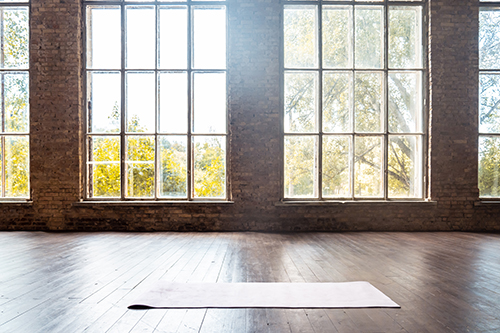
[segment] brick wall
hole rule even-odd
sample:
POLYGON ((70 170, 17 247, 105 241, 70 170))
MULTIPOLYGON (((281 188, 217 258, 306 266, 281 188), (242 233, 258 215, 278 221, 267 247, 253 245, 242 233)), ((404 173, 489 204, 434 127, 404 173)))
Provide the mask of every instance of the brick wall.
POLYGON ((82 188, 81 69, 82 36, 80 3, 76 0, 32 0, 31 33, 31 172, 32 204, 0 203, 0 230, 266 230, 270 231, 327 230, 478 230, 500 231, 500 204, 480 204, 478 200, 477 180, 478 30, 478 0, 431 0, 429 7, 430 16, 429 33, 429 118, 428 185, 432 202, 392 203, 280 204, 281 193, 280 100, 280 18, 281 6, 278 0, 229 0, 229 65, 228 69, 230 126, 230 176, 232 203, 121 204, 99 204, 79 203, 83 192, 82 188))

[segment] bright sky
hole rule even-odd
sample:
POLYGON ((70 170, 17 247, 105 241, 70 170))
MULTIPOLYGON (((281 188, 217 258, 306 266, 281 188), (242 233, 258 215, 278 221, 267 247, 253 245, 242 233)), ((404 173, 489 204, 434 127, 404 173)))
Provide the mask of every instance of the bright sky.
MULTIPOLYGON (((134 115, 139 116, 140 124, 150 132, 154 132, 155 114, 155 77, 154 72, 143 71, 155 68, 155 10, 153 6, 134 6, 126 10, 127 27, 126 52, 126 69, 143 70, 139 73, 133 72, 126 75, 127 114, 129 119, 134 115)), ((208 9, 193 6, 193 69, 225 69, 226 59, 226 26, 225 9, 217 8, 208 9)), ((226 82, 225 73, 195 73, 193 78, 194 112, 194 133, 224 133, 226 128, 226 82)), ((92 52, 89 61, 89 67, 94 69, 119 70, 121 66, 120 8, 111 6, 105 9, 100 7, 91 10, 92 33, 88 47, 92 52)), ((161 6, 158 18, 159 24, 158 39, 159 61, 158 68, 168 70, 187 69, 187 8, 178 6, 170 7, 161 6)), ((170 133, 187 133, 187 110, 188 94, 187 73, 160 72, 159 77, 159 99, 160 131, 170 133)), ((119 72, 109 73, 93 74, 92 86, 93 130, 105 128, 109 132, 116 128, 109 119, 115 103, 120 107, 121 82, 119 72)))

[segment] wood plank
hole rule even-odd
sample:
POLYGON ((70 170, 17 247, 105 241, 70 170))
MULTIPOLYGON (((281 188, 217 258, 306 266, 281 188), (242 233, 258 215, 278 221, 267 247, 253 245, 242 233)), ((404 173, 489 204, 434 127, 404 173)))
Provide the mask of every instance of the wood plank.
POLYGON ((298 233, 292 234, 258 233, 53 233, 36 232, 0 232, 0 332, 30 331, 35 332, 130 332, 398 332, 494 332, 500 329, 500 235, 468 233, 298 233), (142 286, 162 278, 173 281, 200 282, 318 282, 367 280, 403 307, 399 309, 184 309, 131 311, 126 308, 128 299, 142 286))

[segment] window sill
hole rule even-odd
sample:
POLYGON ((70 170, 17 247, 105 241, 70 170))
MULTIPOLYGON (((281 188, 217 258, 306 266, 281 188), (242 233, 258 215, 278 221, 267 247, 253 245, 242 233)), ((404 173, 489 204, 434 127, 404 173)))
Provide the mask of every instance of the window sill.
POLYGON ((500 198, 496 199, 491 199, 481 200, 474 202, 474 206, 485 206, 496 205, 500 205, 500 198))
POLYGON ((18 206, 32 206, 33 202, 30 200, 21 200, 5 199, 7 200, 0 199, 0 207, 1 205, 18 206))
POLYGON ((341 201, 343 200, 334 201, 336 200, 326 201, 305 201, 307 200, 299 201, 285 201, 280 201, 274 205, 283 207, 290 206, 326 206, 349 205, 416 205, 420 206, 422 205, 437 206, 437 201, 427 200, 347 200, 341 201))
POLYGON ((109 207, 120 206, 118 207, 131 206, 175 206, 198 205, 222 205, 233 204, 233 201, 217 200, 207 200, 203 201, 199 200, 193 201, 165 201, 161 200, 155 201, 121 201, 87 200, 82 200, 82 201, 73 203, 72 206, 77 207, 107 206, 109 207))

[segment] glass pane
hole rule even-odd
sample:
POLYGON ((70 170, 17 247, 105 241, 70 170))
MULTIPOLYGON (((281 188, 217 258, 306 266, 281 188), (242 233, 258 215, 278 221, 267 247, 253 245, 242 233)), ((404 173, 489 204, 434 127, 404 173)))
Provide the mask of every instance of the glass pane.
POLYGON ((479 187, 480 197, 500 197, 500 137, 479 137, 479 187))
POLYGON ((383 151, 382 147, 383 139, 382 137, 355 137, 355 180, 354 189, 356 197, 383 197, 383 151))
POLYGON ((91 197, 120 197, 121 190, 120 175, 120 136, 95 136, 89 138, 88 145, 89 145, 88 149, 92 154, 88 163, 89 181, 89 193, 91 197))
POLYGON ((351 138, 346 136, 323 136, 323 152, 322 191, 324 197, 351 197, 350 164, 351 159, 350 155, 351 147, 350 148, 351 138))
POLYGON ((126 6, 126 67, 133 69, 155 69, 155 46, 156 42, 155 27, 155 11, 154 7, 146 6, 126 6))
POLYGON ((384 84, 383 73, 358 73, 355 74, 355 132, 382 132, 384 124, 384 104, 383 99, 384 93, 384 84))
POLYGON ((88 72, 87 86, 88 100, 87 104, 88 116, 88 131, 93 133, 112 132, 120 132, 121 94, 121 76, 119 72, 88 72))
POLYGON ((155 166, 154 168, 155 154, 155 140, 153 136, 126 136, 126 159, 125 163, 126 173, 126 197, 154 197, 154 180, 155 166))
POLYGON ((404 7, 389 7, 389 68, 422 68, 422 29, 421 25, 422 15, 422 11, 420 6, 408 6, 404 7))
POLYGON ((175 198, 187 196, 187 138, 184 136, 161 136, 159 139, 160 158, 159 193, 160 197, 171 197, 175 198))
POLYGON ((496 74, 479 74, 479 82, 479 129, 480 133, 500 133, 500 75, 496 74))
POLYGON ((29 132, 29 77, 28 73, 13 73, 11 74, 6 74, 0 75, 0 79, 4 89, 3 97, 4 95, 5 121, 5 132, 29 132))
POLYGON ((0 68, 8 68, 27 69, 29 65, 29 19, 28 8, 0 7, 0 17, 3 23, 1 33, 3 34, 2 39, 2 57, 0 57, 0 68))
POLYGON ((317 85, 318 77, 317 73, 293 72, 285 72, 285 106, 284 122, 285 132, 313 132, 316 130, 317 116, 317 85))
POLYGON ((155 93, 156 89, 155 84, 155 73, 126 73, 126 84, 127 128, 127 132, 149 132, 151 133, 155 131, 155 93))
POLYGON ((160 131, 164 133, 187 133, 188 92, 187 73, 159 73, 159 108, 160 112, 159 116, 160 122, 160 131))
POLYGON ((199 198, 226 198, 226 138, 217 136, 205 137, 198 136, 193 138, 194 144, 194 197, 199 198))
POLYGON ((352 126, 351 113, 353 100, 352 93, 352 73, 330 72, 324 72, 323 79, 323 130, 326 132, 332 132, 339 133, 352 131, 352 126))
POLYGON ((384 12, 382 6, 355 6, 355 68, 383 68, 384 64, 384 12))
POLYGON ((193 7, 193 21, 194 19, 193 30, 194 68, 201 69, 226 69, 226 14, 225 7, 193 7))
POLYGON ((316 6, 285 6, 284 13, 284 58, 285 68, 317 68, 317 29, 317 13, 316 6))
POLYGON ((193 99, 194 106, 194 132, 199 133, 226 133, 226 77, 225 73, 194 73, 194 101, 193 99))
POLYGON ((110 69, 119 69, 121 66, 121 19, 119 7, 97 6, 88 6, 87 11, 87 68, 110 69))
POLYGON ((187 37, 187 16, 188 12, 186 7, 160 7, 159 18, 159 68, 178 69, 186 69, 187 67, 188 42, 187 37))
POLYGON ((4 149, 3 150, 4 140, 4 136, 0 136, 0 198, 3 197, 2 190, 1 190, 3 187, 3 176, 2 176, 4 171, 3 168, 3 156, 2 156, 4 149))
POLYGON ((323 8, 322 28, 323 44, 323 67, 328 68, 352 68, 352 6, 345 7, 337 6, 333 7, 325 6, 323 8))
POLYGON ((4 197, 3 196, 3 190, 2 192, 3 186, 3 174, 4 170, 3 161, 3 154, 2 156, 4 149, 3 150, 4 142, 4 136, 0 136, 0 198, 4 197))
POLYGON ((285 197, 289 198, 298 197, 317 197, 318 169, 318 140, 316 136, 285 136, 285 197))
POLYGON ((5 197, 29 197, 29 140, 28 136, 5 136, 5 197))
POLYGON ((479 13, 479 67, 482 69, 500 69, 500 12, 496 9, 491 10, 485 9, 481 9, 479 13))
POLYGON ((418 198, 422 197, 422 166, 421 159, 422 153, 420 136, 390 136, 389 142, 388 163, 388 195, 392 198, 418 198))
POLYGON ((421 72, 390 72, 389 77, 389 130, 392 132, 407 133, 422 132, 422 76, 421 72))

